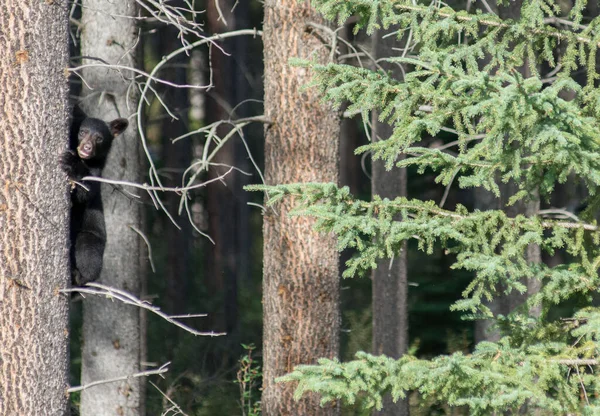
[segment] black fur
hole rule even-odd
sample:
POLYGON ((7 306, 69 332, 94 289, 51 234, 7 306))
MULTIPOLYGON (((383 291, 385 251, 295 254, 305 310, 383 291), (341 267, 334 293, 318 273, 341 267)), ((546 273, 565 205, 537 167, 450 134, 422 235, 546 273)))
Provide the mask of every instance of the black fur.
POLYGON ((114 138, 122 133, 128 127, 128 121, 122 118, 116 119, 107 124, 101 120, 87 117, 79 108, 75 106, 70 137, 70 150, 64 153, 61 158, 61 166, 72 182, 71 197, 72 202, 70 226, 72 283, 79 286, 98 279, 102 268, 104 250, 106 242, 106 233, 102 201, 99 182, 93 181, 82 181, 82 177, 91 176, 100 177, 114 138))

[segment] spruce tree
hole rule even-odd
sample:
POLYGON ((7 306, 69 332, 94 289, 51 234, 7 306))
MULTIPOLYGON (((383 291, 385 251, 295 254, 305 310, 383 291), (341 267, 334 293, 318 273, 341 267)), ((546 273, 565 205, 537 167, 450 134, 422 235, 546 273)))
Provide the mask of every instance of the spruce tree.
MULTIPOLYGON (((495 14, 450 7, 438 1, 404 0, 313 0, 312 4, 327 18, 342 23, 352 16, 358 16, 357 30, 363 29, 370 33, 380 28, 398 27, 397 37, 409 36, 415 44, 411 52, 388 59, 412 69, 400 80, 388 72, 346 65, 296 61, 292 64, 306 67, 313 75, 312 87, 318 89, 324 99, 339 105, 349 101, 348 113, 362 114, 366 121, 373 110, 394 129, 390 137, 359 148, 356 153, 370 152, 374 160, 384 160, 388 169, 414 167, 419 173, 434 170, 437 182, 447 185, 455 179, 460 188, 480 187, 500 197, 498 182, 514 182, 516 192, 508 197, 509 204, 539 198, 547 202, 557 184, 574 177, 589 191, 588 207, 579 217, 572 213, 507 216, 502 210, 478 211, 459 206, 452 210, 441 208, 434 202, 406 198, 361 200, 334 184, 288 184, 251 187, 269 192, 270 204, 290 195, 295 203, 294 214, 316 217, 318 230, 337 235, 339 249, 353 248, 355 255, 347 262, 343 277, 366 276, 379 260, 396 256, 405 240, 417 240, 419 249, 429 253, 438 245, 454 256, 453 268, 472 272, 472 281, 451 308, 462 313, 465 319, 493 319, 501 337, 498 342, 480 342, 469 355, 461 352, 426 360, 407 355, 398 360, 361 352, 350 362, 322 358, 318 365, 300 365, 279 382, 297 382, 296 398, 308 392, 320 392, 323 404, 338 399, 351 404, 360 399, 367 407, 381 408, 383 394, 389 391, 396 400, 414 391, 430 402, 466 407, 471 415, 539 409, 542 414, 599 414, 600 311, 591 301, 599 287, 599 232, 594 216, 600 204, 597 189, 600 183, 600 98, 595 54, 600 44, 600 19, 584 19, 587 0, 576 0, 566 17, 557 0, 523 0, 519 19, 502 19, 495 14), (528 282, 537 282, 542 288, 507 316, 494 316, 484 302, 515 291, 525 294, 528 282), (562 249, 569 262, 553 267, 527 262, 526 251, 534 244, 551 255, 562 249), (443 131, 455 134, 453 141, 440 148, 418 145, 425 135, 436 137, 443 131), (556 310, 574 299, 584 299, 587 305, 557 319, 556 310)), ((509 5, 509 0, 498 0, 499 5, 509 5)))

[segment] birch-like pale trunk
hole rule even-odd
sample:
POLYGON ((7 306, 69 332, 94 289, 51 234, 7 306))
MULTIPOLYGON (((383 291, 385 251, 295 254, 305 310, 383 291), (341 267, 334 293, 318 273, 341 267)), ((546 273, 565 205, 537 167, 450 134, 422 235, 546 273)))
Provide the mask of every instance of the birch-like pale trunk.
MULTIPOLYGON (((107 299, 88 296, 83 302, 83 321, 82 385, 99 380, 104 380, 133 374, 140 371, 140 309, 107 299)), ((88 68, 82 72, 86 83, 93 89, 83 88, 81 106, 88 115, 108 121, 118 117, 128 117, 130 124, 125 133, 115 139, 103 176, 110 179, 140 182, 141 154, 135 117, 130 117, 137 107, 138 97, 137 88, 130 86, 131 73, 125 71, 123 76, 119 72, 102 68, 88 68)), ((118 288, 139 296, 142 271, 141 265, 143 241, 133 228, 141 229, 142 217, 141 204, 122 192, 115 191, 112 186, 102 184, 102 192, 107 234, 107 239, 101 283, 118 288)), ((139 34, 135 19, 127 17, 137 17, 137 6, 135 0, 84 0, 82 11, 81 55, 100 58, 109 63, 134 67, 137 61, 135 45, 139 34)), ((81 397, 81 416, 102 416, 107 415, 138 416, 144 399, 140 395, 142 378, 131 378, 125 381, 100 385, 83 391, 81 397)), ((83 63, 98 63, 85 59, 83 63)))

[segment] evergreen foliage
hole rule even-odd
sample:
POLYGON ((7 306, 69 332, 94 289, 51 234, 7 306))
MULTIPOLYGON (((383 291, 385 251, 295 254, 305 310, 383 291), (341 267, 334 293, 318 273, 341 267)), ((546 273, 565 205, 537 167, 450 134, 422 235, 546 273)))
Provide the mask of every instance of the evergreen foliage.
MULTIPOLYGON (((597 87, 596 52, 600 42, 600 17, 584 23, 583 14, 587 0, 577 0, 566 18, 555 0, 524 0, 519 20, 503 20, 494 14, 453 9, 438 2, 407 0, 313 0, 312 4, 329 19, 344 22, 350 15, 359 17, 358 29, 398 28, 398 38, 409 37, 418 45, 388 60, 412 68, 402 79, 395 79, 387 72, 337 64, 319 65, 307 61, 293 63, 308 67, 314 76, 312 85, 320 90, 325 99, 339 105, 349 101, 348 112, 364 114, 377 110, 381 121, 393 126, 392 136, 357 149, 385 162, 388 169, 416 166, 421 174, 431 168, 445 186, 456 177, 460 187, 482 187, 500 197, 497 180, 518 184, 518 192, 510 196, 509 204, 538 197, 549 198, 556 184, 576 175, 594 196, 600 183, 600 95, 597 87), (456 141, 438 148, 418 146, 424 135, 436 136, 443 131, 456 134, 456 141)), ((408 355, 398 360, 361 353, 350 363, 324 359, 317 365, 301 365, 280 380, 298 382, 297 397, 310 390, 321 394, 323 402, 340 399, 352 404, 361 398, 368 407, 381 408, 383 394, 390 391, 395 400, 415 390, 428 399, 454 406, 466 406, 473 415, 538 408, 552 414, 600 414, 598 377, 594 375, 599 358, 600 308, 590 307, 578 311, 569 319, 549 320, 549 308, 581 295, 590 303, 599 286, 600 238, 595 221, 560 220, 538 216, 509 217, 502 211, 470 211, 459 205, 452 211, 440 208, 434 202, 402 198, 361 201, 333 184, 291 184, 274 186, 254 186, 249 189, 267 191, 271 204, 284 197, 293 197, 296 204, 295 214, 317 217, 317 229, 337 235, 339 249, 353 248, 356 254, 348 262, 344 277, 364 275, 382 258, 392 258, 406 239, 417 239, 420 249, 430 253, 436 244, 457 256, 452 267, 473 272, 473 280, 453 307, 469 319, 495 319, 503 337, 498 343, 480 342, 471 354, 457 353, 424 361, 408 355), (528 278, 540 281, 543 288, 508 316, 494 316, 484 301, 512 291, 526 292, 528 278), (552 255, 558 249, 567 251, 570 263, 554 267, 528 263, 525 252, 533 243, 552 255), (541 316, 530 314, 531 308, 541 304, 541 316)), ((597 197, 590 206, 598 206, 597 197)))

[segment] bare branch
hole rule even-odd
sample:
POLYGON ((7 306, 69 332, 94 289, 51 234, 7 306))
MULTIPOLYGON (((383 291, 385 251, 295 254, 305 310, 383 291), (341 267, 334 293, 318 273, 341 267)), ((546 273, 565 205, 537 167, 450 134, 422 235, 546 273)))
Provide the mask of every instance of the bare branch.
POLYGON ((167 362, 157 369, 149 370, 133 374, 110 379, 96 381, 80 386, 71 387, 67 389, 67 393, 69 394, 89 389, 96 386, 120 381, 124 381, 129 379, 134 378, 144 377, 152 375, 161 375, 168 372, 168 367, 171 362, 167 362))
POLYGON ((220 7, 220 3, 219 0, 214 0, 215 6, 219 16, 220 17, 216 20, 221 20, 225 26, 229 26, 228 25, 227 21, 220 7))
POLYGON ((156 273, 152 255, 152 250, 151 245, 148 239, 144 233, 136 227, 130 224, 130 228, 137 233, 138 233, 145 243, 147 247, 148 251, 148 257, 152 272, 156 273))
POLYGON ((593 366, 600 365, 600 361, 599 361, 595 359, 560 359, 555 361, 559 363, 560 364, 572 366, 593 366))
POLYGON ((209 315, 207 314, 183 314, 181 315, 171 315, 171 318, 176 319, 195 318, 202 317, 206 317, 209 315))
POLYGON ((67 68, 69 72, 78 73, 80 70, 88 68, 105 68, 117 71, 122 75, 125 80, 133 81, 133 78, 126 78, 122 71, 130 71, 135 73, 148 79, 148 81, 153 81, 158 83, 167 85, 174 88, 201 89, 207 89, 211 86, 203 86, 188 84, 179 84, 158 78, 142 70, 126 65, 99 63, 94 63, 90 64, 83 64, 76 67, 67 68))
POLYGON ((558 218, 570 218, 575 221, 580 221, 579 217, 573 213, 563 208, 564 209, 553 208, 549 208, 551 209, 539 210, 538 213, 539 214, 543 216, 554 216, 558 218))
POLYGON ((589 401, 586 390, 585 385, 582 378, 579 370, 579 366, 575 366, 575 369, 581 386, 585 399, 587 406, 589 406, 589 401))
POLYGON ((189 416, 185 413, 184 413, 180 406, 176 403, 153 382, 149 381, 150 384, 169 402, 172 406, 164 411, 161 415, 162 416, 166 416, 172 411, 178 413, 173 413, 173 416, 178 415, 180 414, 184 416, 189 416))
POLYGON ((234 170, 240 170, 234 167, 230 167, 229 170, 222 175, 204 182, 184 187, 174 187, 154 186, 146 184, 141 184, 134 182, 115 180, 99 177, 86 176, 81 180, 88 181, 92 181, 124 186, 128 186, 141 189, 148 191, 175 192, 179 194, 195 189, 204 187, 211 183, 222 180, 226 176, 234 170))
MULTIPOLYGON (((149 75, 154 78, 156 73, 167 63, 176 56, 182 53, 186 53, 190 50, 199 46, 219 40, 237 36, 262 36, 262 31, 245 29, 216 35, 196 41, 172 52, 163 58, 153 69, 149 75)), ((146 81, 141 92, 141 99, 139 100, 137 112, 137 122, 140 139, 149 164, 149 173, 150 181, 153 186, 156 184, 162 191, 164 187, 161 181, 149 150, 145 134, 143 130, 143 122, 142 117, 143 113, 142 108, 151 83, 146 81)), ((148 191, 152 193, 151 199, 162 208, 173 224, 180 228, 174 220, 158 196, 156 188, 148 191)))
POLYGON ((76 287, 60 290, 61 293, 77 293, 104 296, 110 299, 115 299, 123 303, 141 308, 149 311, 155 314, 170 323, 181 328, 190 333, 197 336, 219 336, 226 335, 226 333, 217 333, 213 331, 207 332, 198 331, 176 320, 171 316, 161 311, 159 307, 155 306, 148 302, 141 300, 133 295, 123 290, 97 283, 88 283, 82 287, 76 287))

